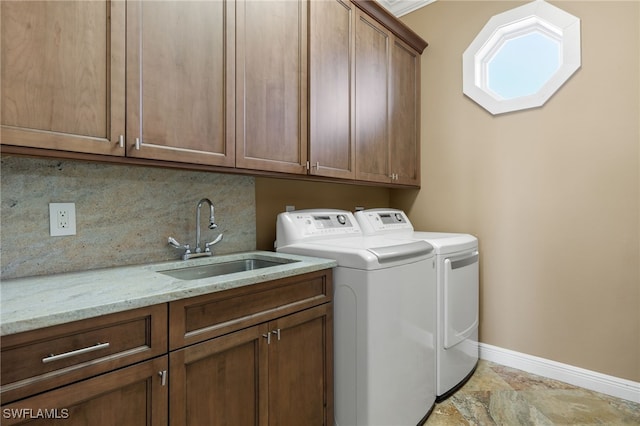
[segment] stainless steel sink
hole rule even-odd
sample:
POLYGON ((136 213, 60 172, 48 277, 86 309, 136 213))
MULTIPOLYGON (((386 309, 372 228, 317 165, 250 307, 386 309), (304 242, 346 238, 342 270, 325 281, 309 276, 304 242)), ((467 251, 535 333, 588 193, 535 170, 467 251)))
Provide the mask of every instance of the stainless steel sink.
POLYGON ((168 270, 158 271, 159 273, 183 280, 194 280, 254 270, 272 267, 290 263, 297 262, 297 260, 281 259, 268 260, 256 258, 250 258, 233 261, 196 266, 186 267, 168 270))

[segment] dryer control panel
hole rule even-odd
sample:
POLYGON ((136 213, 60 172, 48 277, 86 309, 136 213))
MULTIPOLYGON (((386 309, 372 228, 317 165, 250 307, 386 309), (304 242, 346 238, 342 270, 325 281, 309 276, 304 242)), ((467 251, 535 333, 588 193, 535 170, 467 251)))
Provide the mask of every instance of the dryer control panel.
POLYGON ((282 247, 289 244, 318 239, 329 239, 335 237, 343 238, 347 236, 362 236, 362 231, 357 221, 351 212, 340 210, 321 210, 302 210, 280 213, 277 218, 277 236, 276 247, 282 247))
POLYGON ((356 212, 355 216, 361 227, 364 235, 381 235, 387 233, 392 233, 396 234, 403 233, 411 234, 414 230, 412 225, 405 213, 401 210, 393 209, 369 209, 356 212))

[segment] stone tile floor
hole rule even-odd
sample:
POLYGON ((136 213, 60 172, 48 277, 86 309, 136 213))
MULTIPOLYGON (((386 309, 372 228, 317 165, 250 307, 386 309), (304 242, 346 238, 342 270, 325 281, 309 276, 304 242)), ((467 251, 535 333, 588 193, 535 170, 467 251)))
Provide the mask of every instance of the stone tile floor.
POLYGON ((561 382, 530 374, 522 371, 481 360, 474 374, 464 386, 447 399, 437 404, 424 426, 502 425, 506 426, 537 425, 605 425, 609 426, 626 425, 640 425, 640 404, 613 397, 561 382))

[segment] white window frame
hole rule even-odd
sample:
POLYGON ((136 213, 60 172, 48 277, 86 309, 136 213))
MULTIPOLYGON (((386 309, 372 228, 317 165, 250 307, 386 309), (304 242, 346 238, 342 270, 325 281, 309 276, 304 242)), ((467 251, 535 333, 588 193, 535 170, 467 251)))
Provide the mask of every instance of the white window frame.
POLYGON ((542 106, 581 66, 580 27, 580 19, 542 0, 537 0, 531 3, 518 7, 492 17, 465 51, 463 55, 463 93, 494 115, 514 111, 542 106), (561 57, 559 68, 535 94, 504 99, 489 88, 487 71, 489 63, 506 41, 532 32, 538 32, 558 43, 561 57))

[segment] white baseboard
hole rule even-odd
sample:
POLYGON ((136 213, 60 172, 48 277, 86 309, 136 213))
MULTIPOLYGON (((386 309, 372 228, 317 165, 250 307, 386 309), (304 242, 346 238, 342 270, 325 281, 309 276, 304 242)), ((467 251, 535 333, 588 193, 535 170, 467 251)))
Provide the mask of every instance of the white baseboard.
POLYGON ((548 378, 560 381, 612 396, 628 400, 633 402, 640 403, 640 383, 600 373, 542 358, 486 344, 480 342, 479 346, 480 358, 492 362, 548 378))

